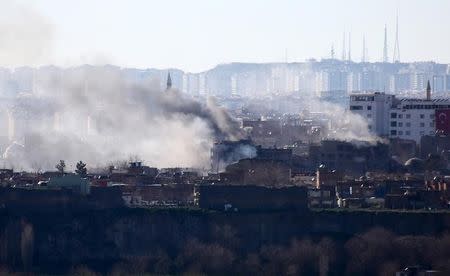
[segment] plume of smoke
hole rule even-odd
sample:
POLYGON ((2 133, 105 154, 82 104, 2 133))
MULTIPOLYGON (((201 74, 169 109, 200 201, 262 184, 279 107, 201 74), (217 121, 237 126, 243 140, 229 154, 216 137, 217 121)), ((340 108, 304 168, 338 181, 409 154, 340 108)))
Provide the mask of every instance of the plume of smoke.
POLYGON ((217 172, 224 171, 229 164, 235 163, 242 159, 253 158, 257 156, 257 149, 247 140, 241 140, 233 142, 228 141, 215 145, 213 150, 212 169, 217 172))
MULTIPOLYGON (((356 143, 358 141, 372 143, 383 142, 383 140, 374 133, 370 131, 368 121, 360 115, 353 113, 343 106, 326 101, 314 96, 308 96, 292 101, 294 105, 289 107, 301 111, 301 110, 313 112, 321 114, 317 117, 329 122, 326 131, 321 138, 326 139, 333 139, 356 143)), ((286 113, 286 110, 278 110, 281 114, 286 113)))
POLYGON ((44 59, 49 58, 48 54, 51 53, 51 48, 53 37, 53 28, 50 22, 44 17, 35 12, 31 9, 23 5, 21 5, 9 0, 3 0, 0 6, 0 35, 1 39, 0 48, 0 63, 5 66, 20 66, 41 63, 44 59))
MULTIPOLYGON (((137 81, 127 75, 125 71, 113 66, 83 66, 64 70, 56 68, 33 69, 39 84, 30 95, 23 94, 10 100, 8 104, 2 103, 3 112, 0 116, 13 118, 9 123, 1 122, 0 127, 3 133, 8 133, 13 140, 3 153, 4 165, 26 170, 53 169, 57 161, 64 158, 69 166, 81 159, 91 166, 100 166, 118 159, 123 160, 133 156, 138 156, 151 166, 209 167, 210 150, 214 139, 239 139, 241 135, 238 125, 224 110, 216 105, 213 99, 209 99, 205 105, 187 97, 176 90, 162 91, 154 80, 137 81)), ((52 23, 26 6, 7 0, 2 2, 0 12, 0 34, 2 38, 0 45, 0 63, 7 66, 35 65, 52 60, 50 56, 53 37, 52 23)))
POLYGON ((327 138, 356 143, 358 141, 374 144, 378 142, 383 142, 383 140, 372 132, 369 129, 367 120, 361 116, 350 111, 338 105, 316 99, 312 101, 312 104, 318 106, 323 113, 331 119, 331 128, 327 138))
POLYGON ((200 168, 209 167, 210 150, 214 139, 239 139, 241 134, 238 124, 230 117, 226 111, 219 107, 210 99, 206 105, 197 102, 176 90, 162 91, 153 81, 133 82, 123 76, 123 70, 113 66, 97 67, 86 66, 75 70, 69 68, 57 82, 52 79, 41 92, 39 97, 34 96, 26 102, 21 96, 15 99, 16 120, 18 124, 21 117, 25 119, 24 133, 16 133, 16 137, 25 136, 23 154, 13 152, 6 156, 11 164, 24 169, 52 169, 58 160, 63 159, 70 165, 81 159, 92 166, 100 166, 119 159, 127 159, 131 156, 139 156, 149 165, 161 167, 195 167, 200 168), (40 102, 45 102, 45 108, 31 108, 40 102))
POLYGON ((234 120, 226 110, 218 105, 214 97, 209 97, 207 100, 207 107, 210 112, 212 118, 214 118, 214 122, 218 125, 216 127, 223 133, 227 136, 227 140, 235 141, 243 138, 243 133, 240 127, 238 122, 234 120))

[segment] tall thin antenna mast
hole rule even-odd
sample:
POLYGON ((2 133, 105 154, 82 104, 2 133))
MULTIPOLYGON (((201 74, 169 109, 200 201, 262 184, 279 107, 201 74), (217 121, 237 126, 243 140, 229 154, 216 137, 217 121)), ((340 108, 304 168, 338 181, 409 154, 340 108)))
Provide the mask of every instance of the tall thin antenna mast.
POLYGON ((398 12, 397 10, 396 21, 396 31, 395 44, 394 49, 393 62, 399 62, 400 60, 399 40, 398 35, 399 37, 398 30, 398 12))
POLYGON ((367 60, 366 46, 365 39, 365 35, 363 35, 362 53, 361 63, 362 62, 366 62, 367 60))
POLYGON ((351 32, 349 32, 348 43, 348 49, 349 47, 348 52, 348 60, 351 61, 351 32))
POLYGON ((388 62, 388 54, 387 37, 387 28, 385 24, 384 33, 384 40, 383 57, 383 61, 384 63, 388 62))
POLYGON ((343 37, 343 41, 342 56, 342 60, 345 61, 346 59, 346 41, 345 32, 344 30, 343 37))

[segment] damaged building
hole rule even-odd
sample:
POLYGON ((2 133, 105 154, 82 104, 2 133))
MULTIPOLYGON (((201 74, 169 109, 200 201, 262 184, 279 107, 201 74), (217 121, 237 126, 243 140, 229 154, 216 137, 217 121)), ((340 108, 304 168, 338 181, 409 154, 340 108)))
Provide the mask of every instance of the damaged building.
POLYGON ((326 165, 329 168, 347 172, 347 173, 360 174, 369 171, 385 171, 389 169, 391 158, 390 159, 389 145, 382 143, 373 144, 368 142, 357 141, 358 144, 344 141, 332 140, 323 140, 320 144, 310 145, 309 152, 309 158, 312 166, 317 167, 322 164, 326 165))

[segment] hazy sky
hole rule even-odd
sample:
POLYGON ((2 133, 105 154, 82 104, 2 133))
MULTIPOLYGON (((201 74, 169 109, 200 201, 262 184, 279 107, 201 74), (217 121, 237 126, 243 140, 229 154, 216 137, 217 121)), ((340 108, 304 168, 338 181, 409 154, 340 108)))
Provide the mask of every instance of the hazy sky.
MULTIPOLYGON (((12 47, 0 47, 0 63, 12 66, 22 63, 39 64, 56 63, 60 65, 72 65, 82 63, 111 63, 122 66, 145 68, 152 67, 161 68, 174 67, 193 72, 209 69, 217 64, 237 61, 244 62, 261 62, 284 61, 286 49, 288 61, 302 61, 308 58, 318 58, 329 57, 331 45, 335 46, 336 56, 341 57, 343 31, 350 31, 352 39, 352 58, 360 61, 362 50, 362 37, 364 33, 371 62, 381 60, 383 44, 383 33, 384 23, 388 25, 389 56, 392 60, 396 10, 399 10, 400 49, 402 61, 431 60, 450 63, 450 1, 446 0, 307 0, 135 0, 41 0, 37 1, 19 0, 3 0, 5 7, 0 6, 0 15, 6 16, 22 29, 27 25, 21 22, 33 12, 39 18, 29 23, 31 29, 42 23, 46 26, 32 33, 32 39, 27 39, 28 32, 23 30, 4 36, 3 40, 12 39, 34 47, 33 55, 40 55, 31 61, 25 60, 26 55, 15 53, 21 57, 16 61, 1 58, 9 52, 30 50, 11 43, 12 47), (15 9, 27 9, 23 12, 10 13, 15 9), (47 40, 35 42, 36 39, 47 40)), ((0 26, 0 35, 8 27, 0 26)))

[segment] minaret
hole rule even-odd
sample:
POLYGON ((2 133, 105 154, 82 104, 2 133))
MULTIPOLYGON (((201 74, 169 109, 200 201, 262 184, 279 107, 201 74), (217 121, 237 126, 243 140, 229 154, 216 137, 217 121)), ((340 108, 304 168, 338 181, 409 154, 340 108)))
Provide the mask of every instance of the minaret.
POLYGON ((387 38, 387 28, 385 24, 384 33, 384 41, 383 58, 383 62, 388 62, 388 55, 387 38))
POLYGON ((167 82, 166 87, 166 91, 170 90, 172 87, 172 82, 170 72, 168 72, 167 82))
POLYGON ((400 60, 399 40, 398 37, 398 13, 397 11, 396 22, 396 33, 395 42, 393 58, 393 62, 399 62, 400 60))
POLYGON ((426 94, 426 100, 429 100, 427 101, 431 100, 431 89, 430 82, 429 79, 427 83, 426 94))
POLYGON ((348 42, 348 60, 351 61, 351 34, 349 31, 348 42))
POLYGON ((345 31, 343 34, 343 41, 342 56, 342 60, 345 61, 346 59, 346 44, 345 35, 345 31))

